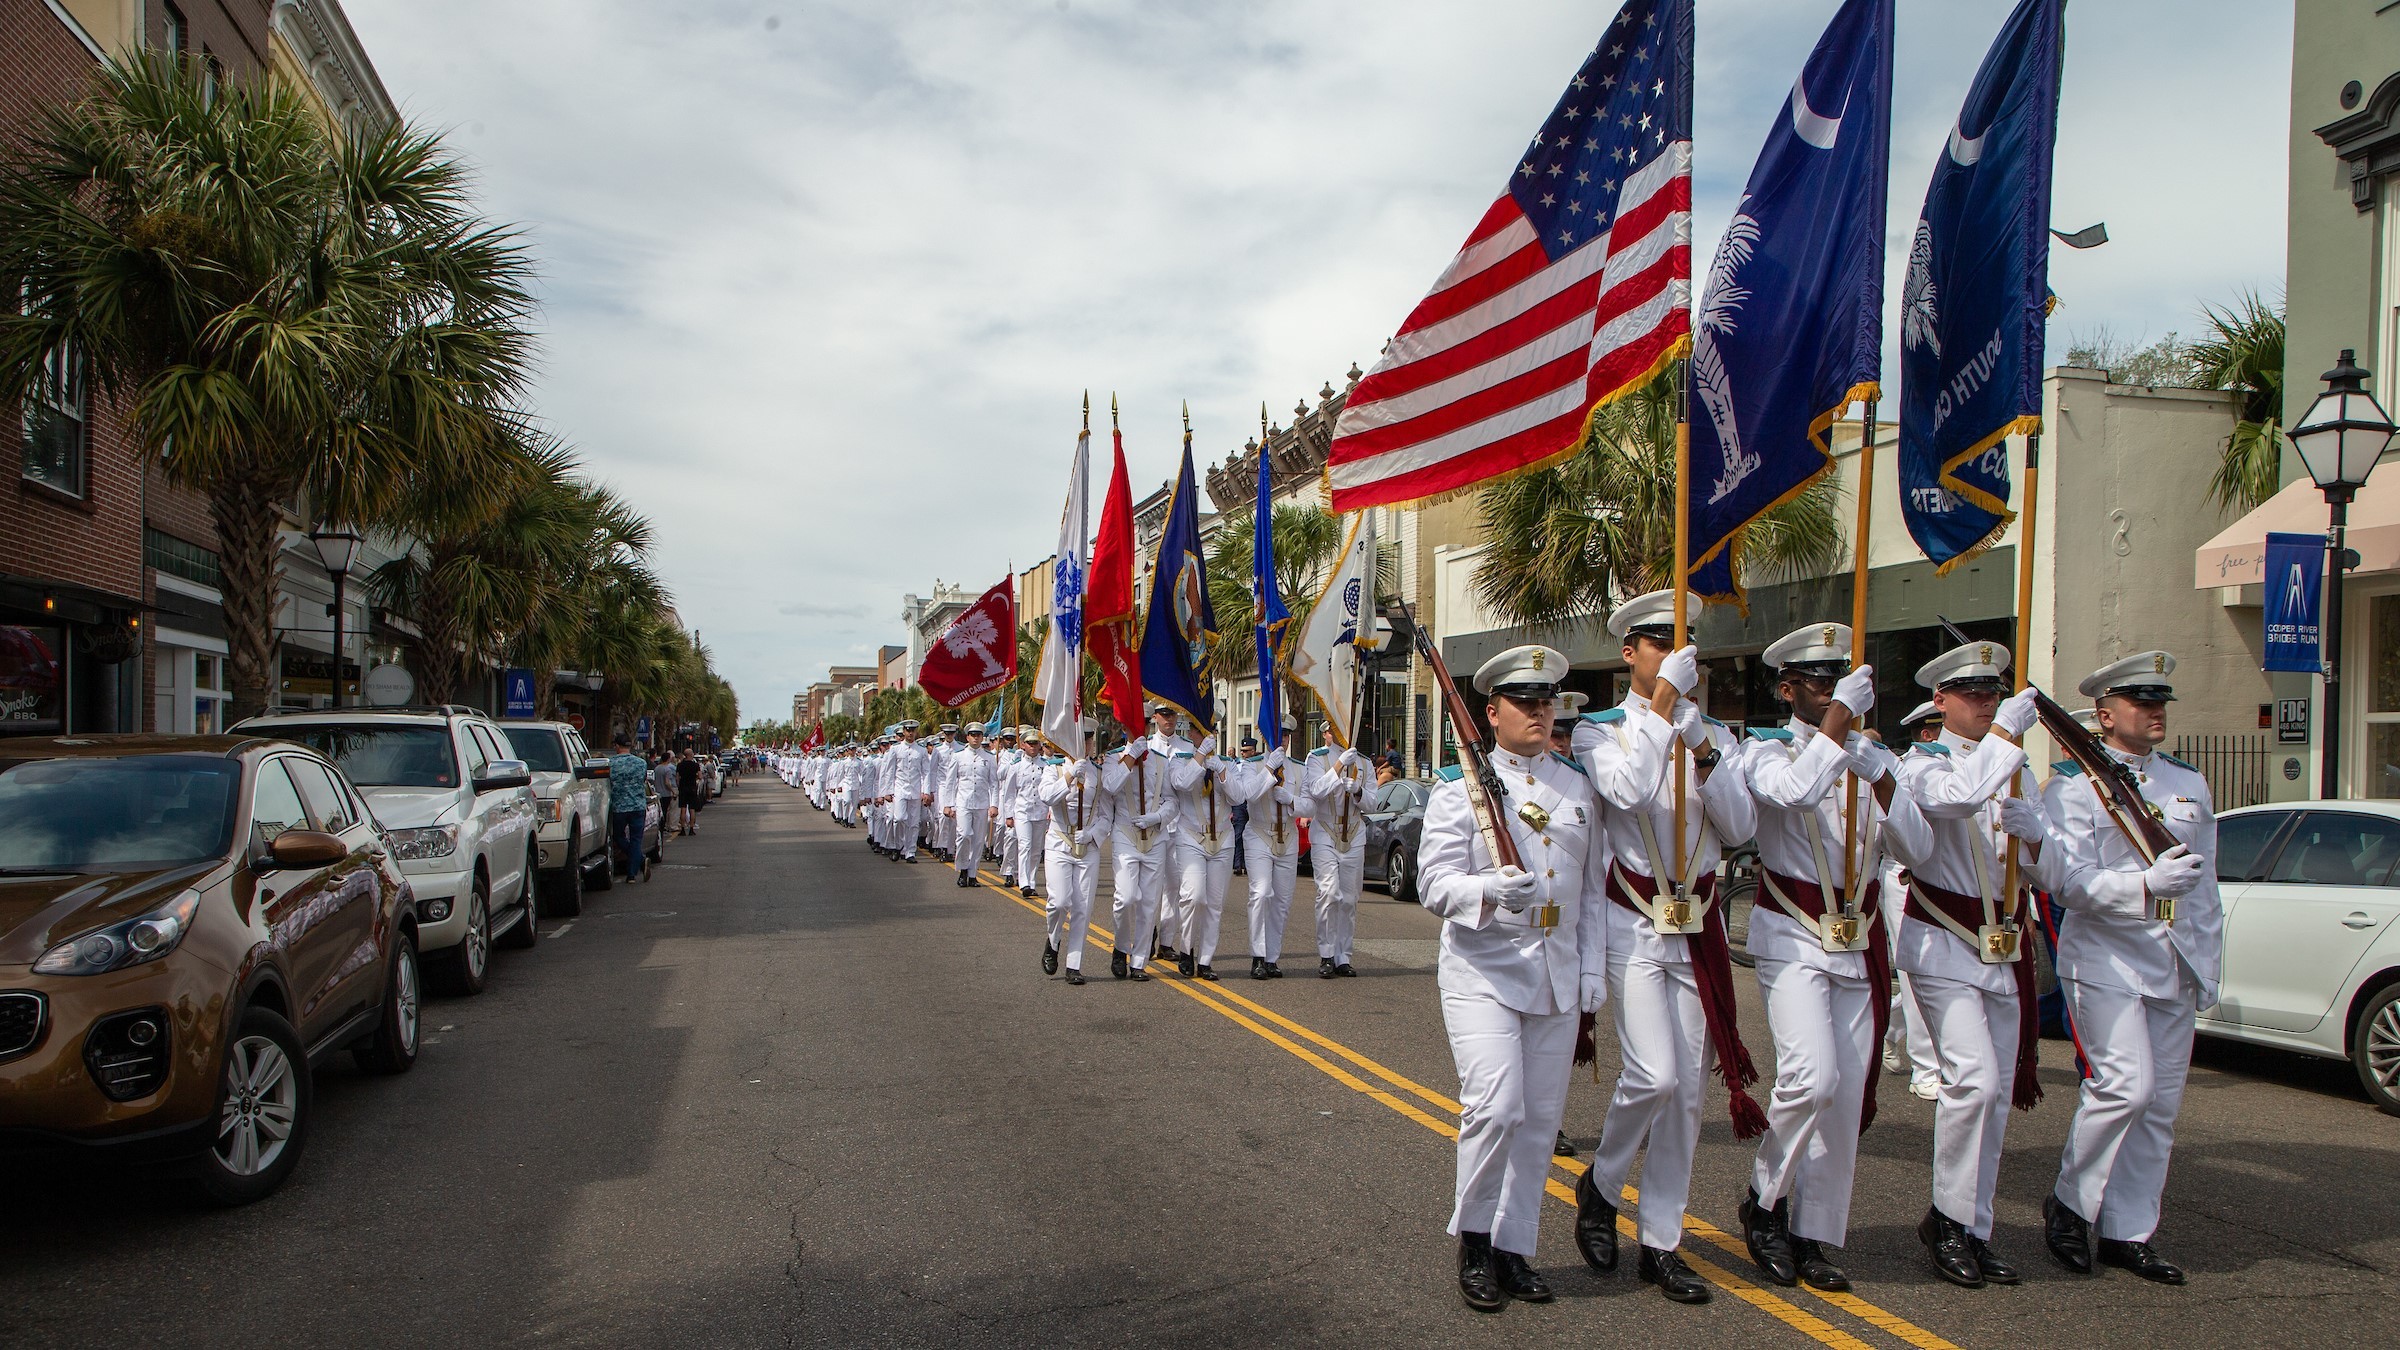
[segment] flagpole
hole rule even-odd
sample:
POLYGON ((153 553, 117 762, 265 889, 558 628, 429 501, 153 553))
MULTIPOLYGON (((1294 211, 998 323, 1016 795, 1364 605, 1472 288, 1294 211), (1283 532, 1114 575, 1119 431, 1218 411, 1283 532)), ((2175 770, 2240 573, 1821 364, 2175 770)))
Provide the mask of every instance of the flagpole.
MULTIPOLYGON (((1680 650, 1688 641, 1689 494, 1690 450, 1688 411, 1689 386, 1687 373, 1684 385, 1685 406, 1675 425, 1675 474, 1676 496, 1674 534, 1673 615, 1673 649, 1680 650)), ((1674 872, 1673 881, 1678 898, 1683 894, 1688 879, 1684 874, 1688 750, 1680 734, 1671 736, 1674 759, 1674 827, 1669 862, 1674 872)))
MULTIPOLYGON (((1862 436, 1856 487, 1856 513, 1851 624, 1854 662, 1866 654, 1868 612, 1867 599, 1870 568, 1870 533, 1876 453, 1878 403, 1872 398, 1863 404, 1862 436)), ((1858 883, 1857 828, 1860 788, 1855 770, 1845 774, 1844 825, 1845 896, 1855 904, 1858 883)))
MULTIPOLYGON (((2014 663, 2017 680, 2029 685, 2030 623, 2034 576, 2034 549, 2039 503, 2038 491, 2040 434, 2036 431, 2026 437, 2024 508, 2019 517, 2018 558, 2018 581, 2015 605, 2014 663)), ((2010 834, 2006 858, 2003 907, 2003 920, 2014 921, 2019 908, 2020 841, 2010 834)), ((2022 771, 2011 777, 2009 796, 2022 796, 2022 771)))

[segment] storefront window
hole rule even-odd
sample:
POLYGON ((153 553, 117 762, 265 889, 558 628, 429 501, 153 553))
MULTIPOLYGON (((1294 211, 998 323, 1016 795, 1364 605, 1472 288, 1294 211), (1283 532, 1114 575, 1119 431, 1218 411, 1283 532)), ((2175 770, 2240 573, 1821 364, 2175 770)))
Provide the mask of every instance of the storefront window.
POLYGON ((81 363, 72 348, 62 345, 46 356, 40 377, 23 404, 22 474, 25 478, 78 498, 85 493, 84 460, 87 441, 85 390, 81 363))
POLYGON ((65 633, 61 627, 0 625, 0 734, 57 734, 63 730, 65 633))
POLYGON ((2368 798, 2400 798, 2400 593, 2374 596, 2368 602, 2364 649, 2354 648, 2362 659, 2366 698, 2364 721, 2365 759, 2360 772, 2352 777, 2353 791, 2368 798))

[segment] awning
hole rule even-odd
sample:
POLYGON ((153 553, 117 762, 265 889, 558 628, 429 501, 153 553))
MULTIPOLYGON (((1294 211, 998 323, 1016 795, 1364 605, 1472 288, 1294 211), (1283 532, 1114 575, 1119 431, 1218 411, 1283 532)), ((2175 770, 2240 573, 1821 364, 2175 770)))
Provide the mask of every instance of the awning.
MULTIPOLYGON (((2263 582, 2265 537, 2269 532, 2323 535, 2329 522, 2328 509, 2321 490, 2305 476, 2287 486, 2196 549, 2196 590, 2263 582)), ((2388 459, 2377 466, 2349 508, 2346 542, 2361 558, 2357 572, 2400 571, 2400 475, 2399 460, 2388 459)))

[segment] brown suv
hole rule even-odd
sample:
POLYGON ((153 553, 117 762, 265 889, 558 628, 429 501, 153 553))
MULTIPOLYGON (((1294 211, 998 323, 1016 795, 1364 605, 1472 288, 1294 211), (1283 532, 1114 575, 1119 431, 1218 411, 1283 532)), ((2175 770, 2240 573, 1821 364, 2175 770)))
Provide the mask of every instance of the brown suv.
POLYGON ((419 983, 409 890, 359 794, 322 756, 288 743, 247 737, 126 735, 0 741, 0 1145, 103 1145, 118 1157, 187 1158, 200 1191, 221 1204, 247 1203, 274 1191, 297 1165, 312 1121, 310 1066, 348 1047, 369 1071, 403 1073, 417 1056, 419 983))

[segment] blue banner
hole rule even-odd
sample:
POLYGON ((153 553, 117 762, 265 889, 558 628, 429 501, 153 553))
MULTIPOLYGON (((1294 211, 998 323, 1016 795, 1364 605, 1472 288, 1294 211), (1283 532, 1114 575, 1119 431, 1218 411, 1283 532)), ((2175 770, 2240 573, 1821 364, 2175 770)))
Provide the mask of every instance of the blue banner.
POLYGON ((503 716, 507 718, 534 718, 537 714, 537 707, 534 675, 529 669, 511 668, 504 673, 504 703, 503 716))
POLYGON ((1200 735, 1214 735, 1216 720, 1209 661, 1218 630, 1209 594, 1204 549, 1197 518, 1195 475, 1191 447, 1187 440, 1154 566, 1140 659, 1142 683, 1148 697, 1174 706, 1191 721, 1200 735))
POLYGON ((1259 455, 1254 509, 1252 587, 1254 600, 1253 623, 1260 691, 1258 722, 1264 744, 1281 746, 1283 722, 1281 647, 1289 613, 1279 594, 1275 572, 1270 475, 1272 457, 1263 437, 1259 455))
POLYGON ((1988 51, 1937 164, 1913 241, 1901 304, 1900 494, 1904 521, 1921 550, 1944 571, 1989 546, 2013 519, 2007 436, 2039 433, 2053 147, 2056 127, 2064 0, 2022 0, 1988 51))
POLYGON ((646 743, 650 740, 652 727, 650 718, 646 715, 638 718, 636 724, 635 739, 640 742, 646 743))
POLYGON ((2321 606, 2326 548, 2324 537, 2312 534, 2270 533, 2266 536, 2264 571, 2264 670, 2270 672, 2321 673, 2321 606))
POLYGON ((1828 25, 1779 112, 1716 254, 1695 328, 1691 368, 1690 487, 1691 590, 1711 601, 1740 601, 1736 535, 1744 526, 1801 492, 1834 464, 1827 429, 1853 401, 1877 399, 1882 337, 1881 313, 1890 124, 1892 0, 1847 0, 1828 25))

